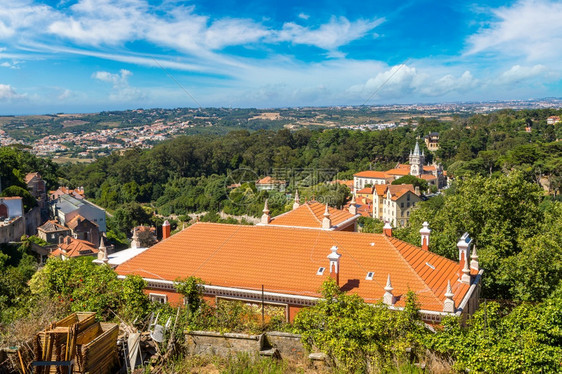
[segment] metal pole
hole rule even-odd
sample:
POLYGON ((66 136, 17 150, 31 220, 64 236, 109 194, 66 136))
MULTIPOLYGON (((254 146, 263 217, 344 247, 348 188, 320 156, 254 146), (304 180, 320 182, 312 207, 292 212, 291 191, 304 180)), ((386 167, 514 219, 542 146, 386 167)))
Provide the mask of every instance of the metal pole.
POLYGON ((262 283, 262 327, 264 324, 264 286, 262 283))

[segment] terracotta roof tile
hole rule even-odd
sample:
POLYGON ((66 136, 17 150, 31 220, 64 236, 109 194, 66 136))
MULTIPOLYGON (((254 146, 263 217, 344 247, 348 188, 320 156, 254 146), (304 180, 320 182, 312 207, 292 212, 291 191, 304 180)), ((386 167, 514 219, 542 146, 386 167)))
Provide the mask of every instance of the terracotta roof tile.
POLYGON ((385 179, 389 177, 388 176, 386 173, 387 172, 379 171, 364 171, 354 174, 354 177, 358 177, 371 178, 385 179))
POLYGON ((99 250, 90 242, 83 240, 72 238, 68 236, 64 238, 63 243, 59 244, 57 249, 51 252, 51 256, 60 256, 62 255, 68 258, 75 257, 85 256, 89 256, 97 254, 99 250))
POLYGON ((250 226, 207 223, 197 223, 159 243, 116 268, 120 275, 137 274, 146 278, 172 281, 193 275, 199 277, 209 284, 227 287, 260 290, 263 285, 267 291, 317 297, 322 283, 329 277, 329 269, 321 276, 315 275, 319 267, 329 268, 328 256, 331 247, 335 245, 342 256, 340 262, 340 284, 344 290, 358 294, 368 302, 377 302, 383 298, 387 275, 390 274, 395 296, 399 298, 396 306, 404 306, 404 296, 410 289, 416 292, 424 310, 442 311, 444 296, 448 279, 453 286, 454 298, 457 306, 468 290, 468 285, 458 282, 458 263, 393 238, 389 238, 381 234, 369 234, 349 232, 300 229, 274 226, 250 226), (365 280, 366 274, 371 271, 375 272, 373 281, 365 280), (426 263, 430 263, 434 268, 429 267, 426 263))
MULTIPOLYGON (((321 229, 325 210, 325 205, 314 201, 310 201, 303 204, 298 208, 272 218, 270 225, 276 225, 296 227, 316 228, 321 229)), ((342 210, 330 207, 328 209, 330 216, 332 227, 337 226, 349 220, 353 219, 354 216, 346 210, 342 210)))

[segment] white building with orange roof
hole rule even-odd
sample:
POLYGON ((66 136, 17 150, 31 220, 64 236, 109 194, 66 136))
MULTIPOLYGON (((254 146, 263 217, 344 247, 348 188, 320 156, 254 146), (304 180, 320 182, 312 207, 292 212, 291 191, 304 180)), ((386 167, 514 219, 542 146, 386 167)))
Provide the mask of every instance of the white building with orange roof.
POLYGON ((421 199, 417 193, 413 185, 409 184, 403 184, 399 185, 387 185, 379 187, 374 195, 373 208, 373 217, 383 221, 389 223, 394 227, 404 227, 409 225, 409 219, 411 211, 414 207, 421 199))
POLYGON ((323 282, 330 278, 334 279, 342 290, 359 295, 368 303, 374 304, 382 301, 394 310, 402 310, 405 305, 405 295, 410 290, 416 293, 421 309, 421 317, 426 323, 439 324, 444 316, 457 315, 467 319, 477 308, 483 271, 479 269, 476 251, 470 256, 471 241, 466 234, 458 244, 460 262, 454 261, 430 252, 429 231, 426 223, 420 234, 421 248, 392 237, 392 228, 385 226, 385 234, 371 234, 271 224, 252 226, 198 222, 117 265, 115 269, 120 279, 133 274, 143 277, 148 285, 145 291, 154 301, 178 304, 186 301, 176 290, 176 280, 194 276, 203 279, 204 298, 211 303, 230 300, 239 300, 259 306, 263 305, 281 310, 288 321, 293 321, 299 310, 316 304, 321 297, 319 291, 323 282))

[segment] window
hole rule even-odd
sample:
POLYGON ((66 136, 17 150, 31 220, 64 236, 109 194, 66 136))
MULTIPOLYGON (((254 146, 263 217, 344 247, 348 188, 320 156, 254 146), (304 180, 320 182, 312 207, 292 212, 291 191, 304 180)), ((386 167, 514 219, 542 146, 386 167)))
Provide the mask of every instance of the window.
POLYGON ((407 205, 408 209, 410 206, 410 202, 408 202, 407 205))
POLYGON ((404 208, 404 202, 401 203, 401 208, 404 208))
POLYGON ((410 213, 410 211, 407 211, 407 217, 409 217, 410 213))
POLYGON ((323 275, 324 271, 325 271, 325 267, 319 267, 318 271, 317 271, 316 275, 323 275))
POLYGON ((407 200, 410 201, 410 196, 408 193, 407 198, 407 200))
POLYGON ((368 280, 373 280, 374 272, 368 272, 365 279, 368 280))
POLYGON ((149 296, 150 301, 153 302, 158 303, 162 303, 162 304, 167 302, 167 296, 163 294, 158 294, 150 293, 149 296))

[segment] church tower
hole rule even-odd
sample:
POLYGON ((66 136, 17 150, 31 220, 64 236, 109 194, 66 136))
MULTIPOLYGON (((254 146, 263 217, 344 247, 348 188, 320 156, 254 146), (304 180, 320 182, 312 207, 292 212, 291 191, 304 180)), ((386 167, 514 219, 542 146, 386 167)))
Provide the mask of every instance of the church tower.
POLYGON ((410 153, 409 159, 410 169, 410 175, 418 177, 423 173, 423 166, 425 163, 425 157, 423 152, 421 152, 417 140, 414 151, 410 153))

